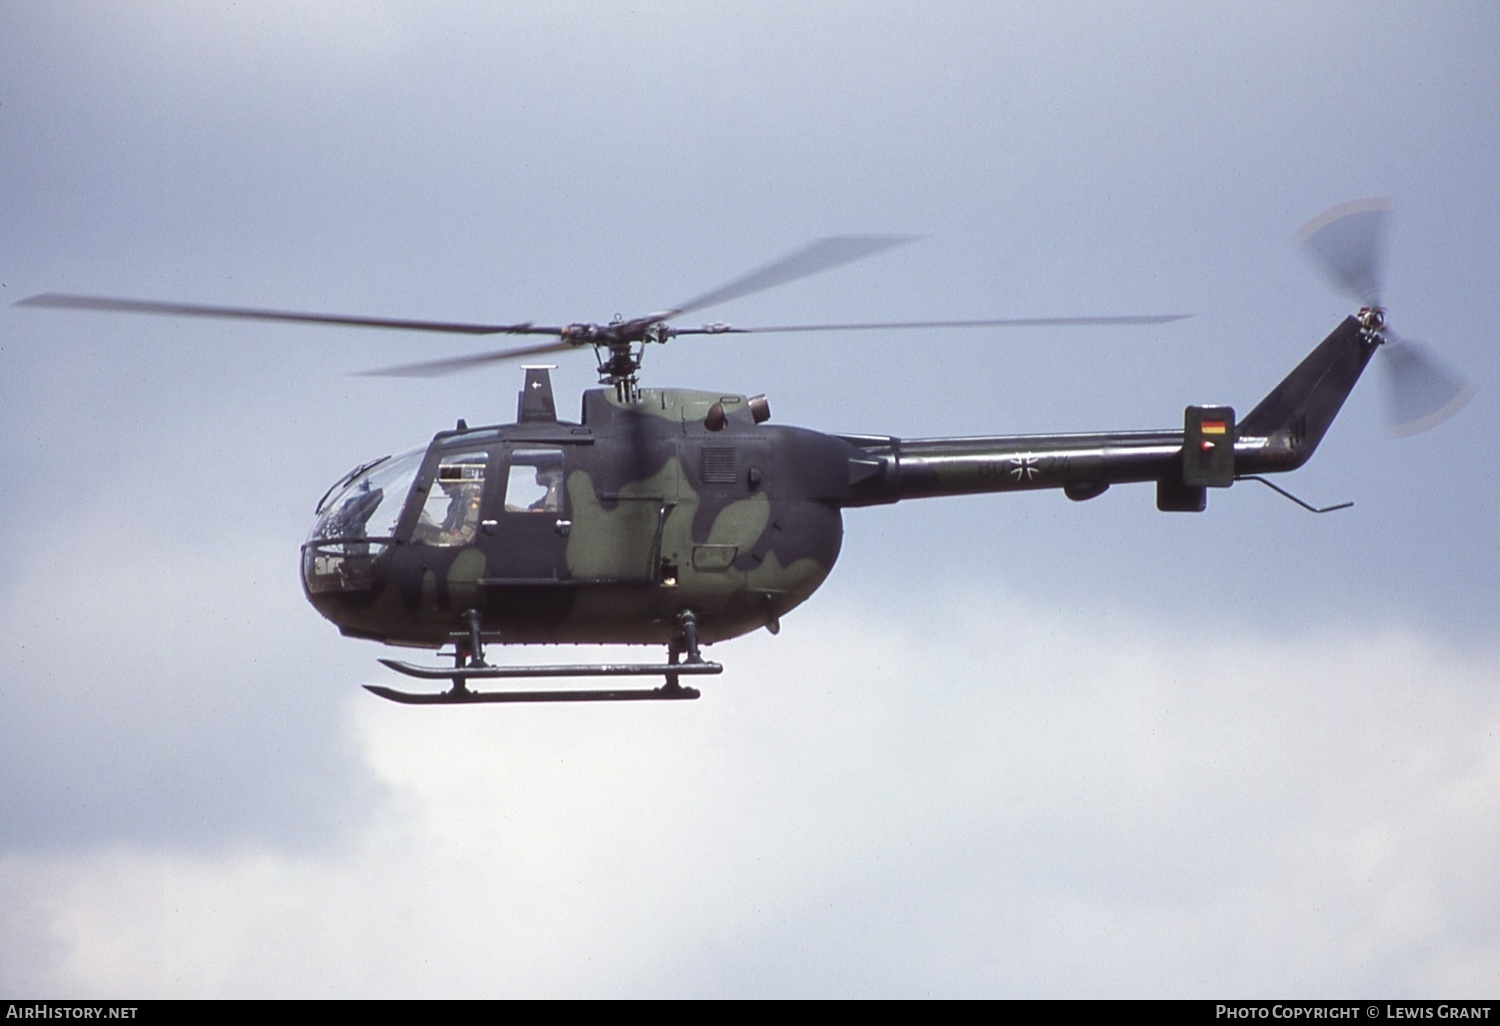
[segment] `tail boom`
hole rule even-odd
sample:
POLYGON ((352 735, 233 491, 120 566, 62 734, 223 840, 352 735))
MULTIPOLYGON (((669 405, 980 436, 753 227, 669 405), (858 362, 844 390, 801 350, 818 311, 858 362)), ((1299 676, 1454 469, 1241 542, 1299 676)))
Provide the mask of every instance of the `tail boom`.
POLYGON ((1159 507, 1165 510, 1202 510, 1204 488, 1228 486, 1236 476, 1283 472, 1298 468, 1311 457, 1381 340, 1353 317, 1346 319, 1236 426, 1229 408, 1188 407, 1186 430, 1140 431, 921 439, 904 439, 888 436, 840 436, 859 451, 848 459, 848 492, 839 505, 864 506, 918 498, 1058 488, 1074 500, 1092 499, 1114 484, 1157 481, 1159 507), (1205 411, 1226 413, 1233 447, 1233 470, 1208 483, 1185 466, 1186 444, 1207 445, 1203 433, 1205 411))

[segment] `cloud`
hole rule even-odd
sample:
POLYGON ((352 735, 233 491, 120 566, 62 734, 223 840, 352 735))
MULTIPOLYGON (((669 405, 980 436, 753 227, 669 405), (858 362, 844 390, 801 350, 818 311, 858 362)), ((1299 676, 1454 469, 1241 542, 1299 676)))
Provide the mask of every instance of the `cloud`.
MULTIPOLYGON (((324 637, 298 591, 293 553, 276 531, 237 530, 220 509, 211 541, 148 519, 134 501, 161 498, 101 489, 97 510, 74 509, 66 522, 89 544, 20 546, 0 594, 0 708, 6 743, 0 747, 0 851, 85 850, 125 843, 198 849, 255 844, 281 849, 330 843, 351 813, 377 803, 347 725, 348 690, 335 686, 345 671, 313 654, 320 648, 301 639, 324 637)), ((185 520, 204 510, 187 502, 178 508, 185 520)))
POLYGON ((345 845, 308 852, 168 852, 141 845, 64 856, 12 855, 0 863, 7 990, 75 995, 1059 995, 1444 994, 1482 991, 1500 973, 1500 892, 1489 869, 1500 855, 1497 659, 1493 650, 1457 654, 1405 633, 1187 635, 1116 612, 1038 610, 1007 599, 952 596, 916 616, 839 602, 800 614, 779 639, 753 638, 721 650, 731 668, 698 703, 657 707, 412 710, 368 702, 356 706, 356 734, 368 770, 392 800, 366 811, 345 845))

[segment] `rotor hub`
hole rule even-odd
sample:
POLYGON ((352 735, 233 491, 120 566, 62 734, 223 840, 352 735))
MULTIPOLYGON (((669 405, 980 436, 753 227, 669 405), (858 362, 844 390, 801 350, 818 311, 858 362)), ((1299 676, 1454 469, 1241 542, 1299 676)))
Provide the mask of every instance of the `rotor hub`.
POLYGON ((1365 306, 1358 312, 1357 319, 1366 333, 1377 334, 1386 326, 1386 318, 1384 308, 1377 306, 1365 306))

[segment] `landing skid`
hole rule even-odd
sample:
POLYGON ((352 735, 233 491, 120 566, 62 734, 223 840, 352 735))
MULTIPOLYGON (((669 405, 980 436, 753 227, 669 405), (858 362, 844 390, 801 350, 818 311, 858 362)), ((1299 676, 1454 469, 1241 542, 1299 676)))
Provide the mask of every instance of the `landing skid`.
POLYGON ((668 646, 668 662, 661 664, 571 664, 528 666, 492 666, 483 661, 478 614, 472 610, 466 616, 469 628, 468 644, 459 643, 453 667, 424 666, 387 658, 377 660, 391 670, 421 680, 451 680, 452 689, 439 693, 408 692, 379 685, 364 685, 373 695, 403 704, 445 704, 688 700, 700 698, 699 690, 679 684, 682 675, 716 675, 723 671, 722 665, 704 660, 700 655, 696 633, 696 619, 690 611, 679 616, 679 634, 668 646), (472 680, 571 677, 642 677, 665 677, 665 685, 652 689, 556 690, 475 692, 467 687, 472 680))
POLYGON ((435 704, 576 702, 615 701, 689 700, 700 698, 700 692, 696 688, 666 685, 655 689, 626 689, 559 691, 518 691, 478 692, 456 688, 440 693, 412 693, 377 685, 363 685, 370 693, 397 703, 419 705, 435 704))
POLYGON ((698 662, 654 664, 595 664, 516 666, 468 666, 459 668, 417 665, 389 658, 379 658, 381 664, 404 675, 425 680, 448 680, 461 681, 499 679, 568 677, 604 677, 690 675, 713 675, 723 672, 722 664, 704 661, 698 662))

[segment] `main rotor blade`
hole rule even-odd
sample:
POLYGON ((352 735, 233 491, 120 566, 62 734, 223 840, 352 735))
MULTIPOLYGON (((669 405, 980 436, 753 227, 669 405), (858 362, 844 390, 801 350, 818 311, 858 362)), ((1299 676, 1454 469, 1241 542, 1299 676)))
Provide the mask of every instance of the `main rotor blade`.
POLYGON ((528 323, 500 325, 369 317, 182 303, 51 293, 26 298, 13 305, 18 306, 187 317, 301 323, 475 335, 504 334, 561 334, 561 327, 541 327, 528 323))
POLYGON ((671 309, 651 316, 652 321, 662 321, 794 281, 862 258, 884 250, 915 241, 919 236, 890 235, 831 236, 820 239, 757 270, 683 302, 671 309))
POLYGON ((1393 434, 1399 436, 1412 435, 1434 427, 1460 411, 1474 394, 1474 388, 1438 361, 1425 346, 1406 338, 1397 338, 1387 331, 1383 349, 1393 434))
POLYGON ((694 329, 673 329, 674 334, 779 333, 833 331, 905 329, 936 329, 990 327, 1097 326, 1158 325, 1189 318, 1190 314, 1142 315, 1062 317, 890 322, 758 326, 750 327, 710 326, 694 329))
POLYGON ((489 364, 523 357, 564 351, 579 348, 579 344, 563 341, 488 352, 465 356, 400 365, 381 369, 357 372, 360 376, 434 377, 471 369, 489 364))
POLYGON ((1333 208, 1310 221, 1299 230, 1295 239, 1314 262, 1318 264, 1336 287, 1366 306, 1381 306, 1384 237, 1391 207, 1389 200, 1372 198, 1349 202, 1333 208))

